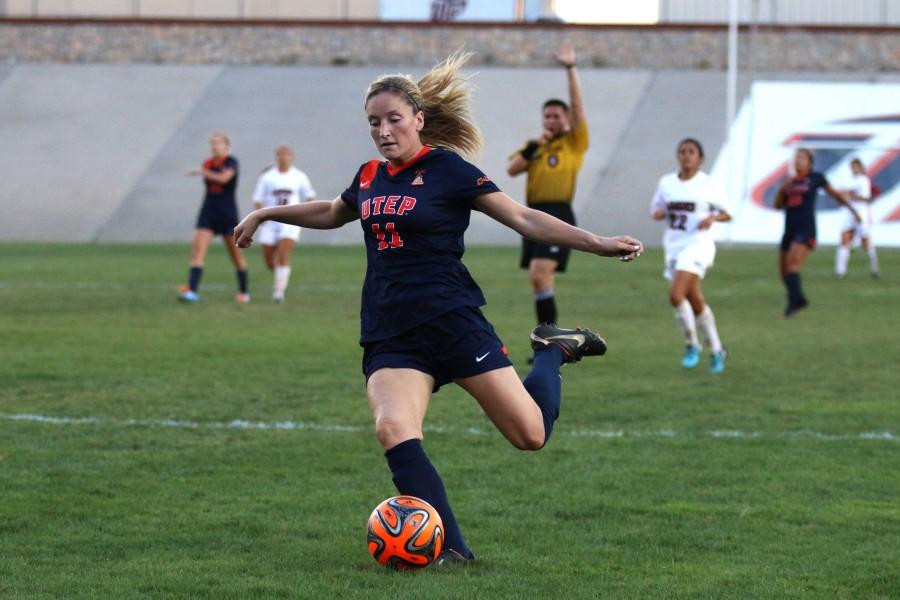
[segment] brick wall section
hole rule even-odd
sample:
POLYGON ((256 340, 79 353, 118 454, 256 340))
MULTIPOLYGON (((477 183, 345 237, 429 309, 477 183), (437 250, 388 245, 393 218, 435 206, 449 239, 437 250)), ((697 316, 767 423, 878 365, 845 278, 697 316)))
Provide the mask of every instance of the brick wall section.
MULTIPOLYGON (((581 65, 625 69, 722 69, 726 59, 726 32, 723 27, 697 26, 621 27, 562 27, 551 25, 466 25, 434 26, 426 24, 368 23, 256 23, 252 24, 172 22, 125 23, 121 22, 42 22, 0 19, 0 62, 233 64, 380 65, 386 64, 429 65, 461 46, 477 51, 475 63, 508 66, 551 66, 552 52, 563 37, 570 38, 578 49, 581 65)), ((766 27, 752 35, 742 32, 740 51, 742 67, 747 68, 752 54, 753 68, 765 71, 900 71, 900 29, 785 28, 766 27)))

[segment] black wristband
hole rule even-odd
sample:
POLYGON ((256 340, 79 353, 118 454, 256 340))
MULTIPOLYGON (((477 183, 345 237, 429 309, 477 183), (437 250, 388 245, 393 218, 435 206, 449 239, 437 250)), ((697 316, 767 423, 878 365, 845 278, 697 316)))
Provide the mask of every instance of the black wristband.
POLYGON ((530 140, 525 147, 520 151, 520 155, 527 160, 530 161, 534 158, 539 148, 539 143, 534 140, 530 140))

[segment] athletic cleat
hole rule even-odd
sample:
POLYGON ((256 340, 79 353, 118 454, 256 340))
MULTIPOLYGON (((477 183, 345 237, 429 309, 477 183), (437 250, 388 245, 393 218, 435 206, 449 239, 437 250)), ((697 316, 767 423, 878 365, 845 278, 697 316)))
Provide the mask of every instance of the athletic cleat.
POLYGON ((450 565, 457 564, 464 565, 469 564, 475 561, 474 556, 467 558, 455 550, 446 547, 439 555, 433 565, 450 565))
POLYGON ((272 300, 272 302, 276 304, 280 304, 284 302, 284 296, 281 296, 273 295, 272 300))
POLYGON ((700 361, 700 348, 692 345, 686 345, 684 356, 682 360, 682 366, 686 369, 691 369, 696 367, 700 361))
POLYGON ((784 318, 788 319, 792 317, 800 310, 806 308, 810 303, 804 298, 801 302, 795 305, 790 303, 784 312, 784 318))
POLYGON ((242 304, 246 304, 250 302, 250 295, 247 293, 242 293, 240 292, 236 294, 235 299, 236 302, 242 304))
POLYGON ((726 349, 724 347, 722 351, 712 353, 711 357, 710 372, 714 374, 722 374, 725 370, 725 360, 728 354, 726 349))
POLYGON ((870 274, 871 278, 877 280, 881 279, 880 278, 880 272, 878 271, 872 271, 870 274))
POLYGON ((197 293, 186 286, 180 286, 178 296, 178 301, 182 303, 186 303, 190 304, 197 303, 200 299, 197 293))
POLYGON ((543 324, 536 327, 530 335, 532 349, 536 349, 554 344, 561 348, 565 356, 565 363, 579 362, 583 356, 597 356, 605 354, 607 350, 607 344, 600 336, 588 329, 577 328, 573 329, 563 329, 551 324, 543 324))

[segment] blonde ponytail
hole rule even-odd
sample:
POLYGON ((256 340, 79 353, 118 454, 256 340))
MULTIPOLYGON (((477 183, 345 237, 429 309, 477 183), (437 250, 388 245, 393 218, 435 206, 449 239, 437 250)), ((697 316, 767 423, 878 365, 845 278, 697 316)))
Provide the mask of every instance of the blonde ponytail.
POLYGON ((460 76, 458 72, 472 56, 471 52, 457 51, 422 77, 417 85, 409 75, 384 75, 371 84, 367 92, 366 101, 377 94, 388 91, 399 94, 412 108, 414 112, 421 110, 424 114, 424 126, 420 133, 421 141, 427 145, 446 148, 471 158, 478 154, 483 144, 482 135, 470 112, 471 85, 468 80, 460 76))

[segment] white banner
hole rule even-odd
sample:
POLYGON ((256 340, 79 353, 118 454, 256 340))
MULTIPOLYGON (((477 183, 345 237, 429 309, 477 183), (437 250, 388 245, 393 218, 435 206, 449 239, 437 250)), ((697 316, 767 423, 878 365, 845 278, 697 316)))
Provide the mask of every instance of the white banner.
MULTIPOLYGON (((793 153, 797 147, 809 147, 815 154, 815 170, 823 173, 836 190, 848 188, 851 176, 850 160, 860 158, 878 193, 872 205, 874 243, 881 246, 900 246, 900 90, 899 84, 760 82, 754 84, 733 125, 729 137, 712 170, 712 175, 728 192, 735 218, 730 227, 722 228, 720 237, 725 240, 749 243, 776 243, 783 233, 784 213, 772 207, 775 193, 783 180, 791 175, 793 153)), ((843 209, 824 193, 817 200, 818 241, 824 244, 837 244, 844 220, 843 209)))

